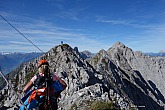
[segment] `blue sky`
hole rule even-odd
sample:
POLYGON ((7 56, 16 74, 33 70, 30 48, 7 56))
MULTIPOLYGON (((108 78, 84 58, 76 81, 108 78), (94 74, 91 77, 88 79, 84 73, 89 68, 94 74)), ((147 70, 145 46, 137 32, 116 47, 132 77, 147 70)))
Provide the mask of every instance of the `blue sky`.
MULTIPOLYGON (((0 0, 0 14, 5 18, 30 40, 42 50, 46 52, 53 47, 60 44, 61 41, 68 44, 73 47, 77 46, 80 51, 87 50, 95 53, 102 49, 106 50, 112 46, 115 42, 119 41, 123 43, 127 46, 131 48, 135 51, 150 52, 158 52, 161 50, 165 50, 165 0, 0 0)), ((29 52, 40 51, 36 48, 24 38, 0 17, 0 52, 29 52)))

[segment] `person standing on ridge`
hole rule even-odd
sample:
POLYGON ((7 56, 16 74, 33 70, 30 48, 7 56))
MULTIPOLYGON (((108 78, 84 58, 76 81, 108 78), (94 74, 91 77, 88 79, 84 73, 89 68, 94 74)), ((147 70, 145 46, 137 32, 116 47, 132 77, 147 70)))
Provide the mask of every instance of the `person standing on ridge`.
POLYGON ((61 41, 61 45, 63 45, 63 41, 61 41))
MULTIPOLYGON (((23 92, 27 94, 26 96, 22 98, 22 100, 28 109, 30 109, 38 107, 38 108, 44 110, 49 110, 48 107, 48 106, 51 107, 51 110, 57 110, 58 106, 57 103, 57 99, 60 95, 60 94, 67 86, 67 84, 60 78, 55 74, 57 73, 50 73, 49 66, 49 62, 48 64, 47 60, 40 60, 38 64, 38 73, 32 77, 32 79, 28 82, 26 86, 24 87, 23 92), (34 91, 33 89, 30 93, 29 91, 34 85, 34 91)), ((26 108, 22 105, 20 108, 20 110, 24 110, 26 108)))

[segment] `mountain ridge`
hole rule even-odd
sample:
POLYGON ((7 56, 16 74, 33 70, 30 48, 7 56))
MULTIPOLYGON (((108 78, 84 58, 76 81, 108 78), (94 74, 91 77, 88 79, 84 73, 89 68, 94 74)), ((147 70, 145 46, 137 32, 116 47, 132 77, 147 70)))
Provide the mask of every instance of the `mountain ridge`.
MULTIPOLYGON (((5 74, 7 74, 17 67, 22 63, 26 61, 30 61, 28 60, 33 59, 37 57, 37 56, 41 56, 42 54, 43 53, 33 52, 28 53, 22 52, 0 52, 0 62, 4 62, 0 65, 1 66, 4 73, 5 74)), ((77 50, 80 54, 82 58, 87 59, 89 59, 95 55, 97 53, 93 53, 87 50, 85 50, 81 52, 79 52, 78 48, 77 46, 77 50)), ((157 53, 149 52, 148 53, 140 52, 142 53, 149 56, 154 57, 163 57, 165 56, 165 52, 163 50, 157 53)))
MULTIPOLYGON (((148 71, 143 68, 137 67, 140 66, 136 63, 137 59, 141 64, 143 60, 150 61, 151 58, 148 56, 146 56, 139 52, 135 52, 131 49, 127 47, 123 44, 119 42, 117 42, 110 48, 106 51, 102 49, 94 56, 90 59, 87 60, 83 59, 79 53, 73 49, 67 44, 59 45, 54 47, 42 56, 48 60, 50 64, 50 69, 53 73, 55 70, 58 75, 64 79, 68 86, 62 93, 61 101, 59 103, 59 109, 67 110, 69 108, 75 108, 78 110, 83 110, 90 109, 90 103, 95 101, 112 102, 117 109, 138 109, 140 110, 144 108, 148 110, 155 109, 162 110, 165 103, 164 97, 162 93, 162 89, 158 88, 157 80, 153 81, 152 79, 146 79, 149 78, 145 75, 148 71)), ((21 97, 24 94, 20 94, 22 89, 29 79, 36 73, 37 67, 37 63, 40 58, 37 58, 32 61, 26 62, 10 74, 8 75, 8 79, 14 78, 16 80, 11 80, 14 88, 19 93, 21 97)), ((13 104, 10 100, 4 99, 3 102, 6 107, 15 108, 19 105, 13 104)), ((156 65, 156 68, 160 64, 162 69, 160 71, 164 72, 164 60, 161 60, 161 62, 157 62, 157 60, 152 58, 156 65)), ((3 95, 13 98, 14 96, 9 90, 5 95, 3 92, 3 95)), ((2 90, 7 92, 7 89, 2 90)), ((1 106, 4 104, 0 104, 1 106)))

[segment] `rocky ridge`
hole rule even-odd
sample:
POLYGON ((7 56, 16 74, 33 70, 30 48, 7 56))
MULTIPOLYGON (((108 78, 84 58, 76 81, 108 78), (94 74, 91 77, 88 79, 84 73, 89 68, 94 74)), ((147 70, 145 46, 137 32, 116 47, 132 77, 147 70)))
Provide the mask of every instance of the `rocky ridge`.
POLYGON ((146 81, 150 83, 150 84, 155 90, 156 91, 158 87, 159 89, 165 98, 165 87, 164 83, 165 77, 165 57, 151 57, 144 54, 140 52, 139 51, 135 52, 131 49, 127 47, 123 44, 119 42, 118 42, 115 44, 110 48, 107 51, 108 54, 115 63, 115 64, 124 70, 130 71, 129 70, 139 71, 139 72, 146 81), (152 81, 155 84, 154 86, 152 83, 152 81))
MULTIPOLYGON (((59 105, 59 110, 62 109, 66 110, 71 109, 82 110, 91 109, 92 102, 111 102, 114 109, 145 109, 149 110, 153 109, 162 110, 164 106, 165 102, 164 95, 162 95, 164 89, 158 86, 163 83, 155 78, 164 75, 163 73, 165 68, 164 65, 164 60, 160 58, 151 58, 142 54, 138 52, 134 52, 130 49, 121 43, 119 41, 106 51, 102 50, 93 57, 87 61, 81 57, 79 53, 66 44, 60 45, 55 47, 51 49, 41 57, 45 57, 49 62, 51 71, 55 71, 58 75, 64 79, 68 86, 64 92, 63 90, 59 105), (145 64, 146 65, 152 61, 156 63, 149 68, 146 68, 145 64), (157 72, 155 76, 149 73, 152 71, 157 72), (157 69, 154 69, 155 65, 157 69), (150 68, 152 70, 146 70, 150 68), (149 62, 146 64, 144 63, 149 62)), ((8 75, 8 79, 12 82, 13 86, 21 98, 23 95, 21 93, 24 86, 31 77, 36 73, 37 69, 37 63, 40 58, 34 60, 23 64, 18 68, 14 71, 8 75)), ((18 109, 19 104, 17 99, 15 95, 11 95, 12 91, 8 89, 7 85, 0 93, 1 99, 0 97, 1 102, 0 104, 1 108, 5 107, 9 109, 18 109), (15 103, 11 102, 11 98, 15 99, 15 103), (10 100, 8 97, 10 96, 10 100)))

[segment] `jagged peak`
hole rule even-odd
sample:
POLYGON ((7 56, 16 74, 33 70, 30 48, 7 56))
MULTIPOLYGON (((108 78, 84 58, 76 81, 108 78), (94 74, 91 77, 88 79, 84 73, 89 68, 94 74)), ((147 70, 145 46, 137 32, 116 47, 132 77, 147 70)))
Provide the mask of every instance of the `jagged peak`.
POLYGON ((56 52, 69 51, 73 50, 69 44, 61 44, 63 45, 58 45, 52 48, 48 51, 48 53, 52 51, 56 52))
POLYGON ((102 49, 95 55, 99 55, 103 56, 107 55, 107 52, 103 49, 102 49))
POLYGON ((130 50, 128 51, 133 52, 133 50, 122 43, 118 41, 117 43, 116 41, 115 45, 114 43, 112 47, 107 50, 108 53, 112 51, 114 51, 118 52, 119 50, 122 51, 126 51, 130 50))
POLYGON ((117 42, 111 47, 115 48, 117 47, 121 47, 125 48, 126 46, 122 43, 118 41, 119 42, 117 42))
POLYGON ((98 52, 100 53, 107 52, 103 49, 102 49, 98 52))

